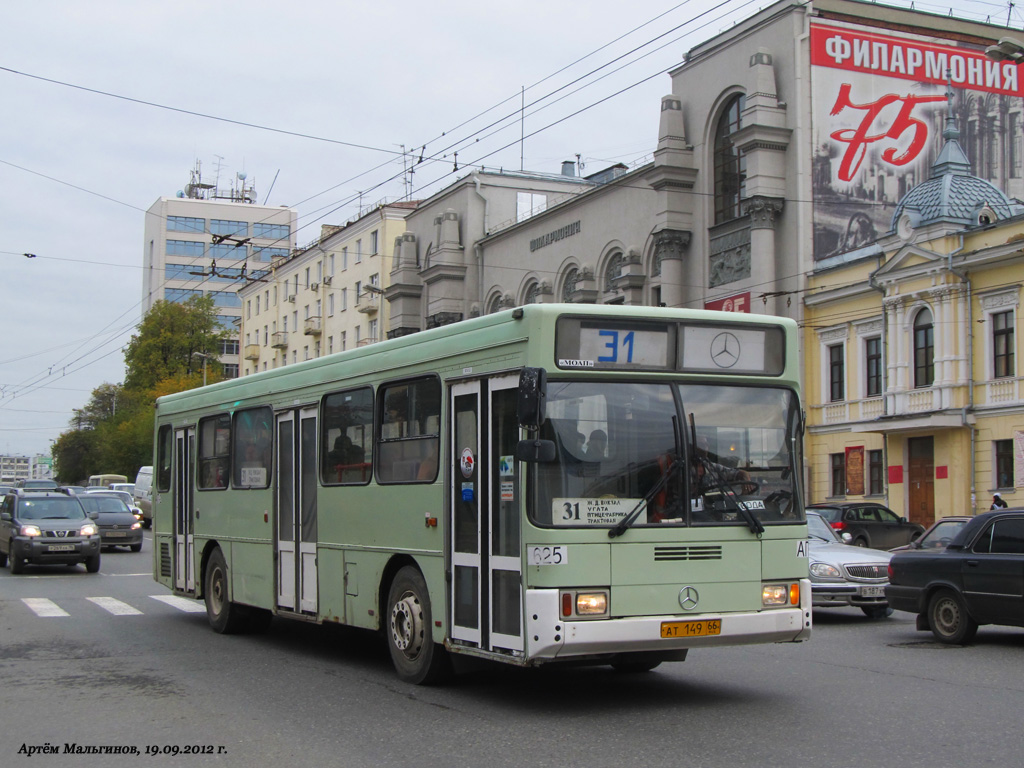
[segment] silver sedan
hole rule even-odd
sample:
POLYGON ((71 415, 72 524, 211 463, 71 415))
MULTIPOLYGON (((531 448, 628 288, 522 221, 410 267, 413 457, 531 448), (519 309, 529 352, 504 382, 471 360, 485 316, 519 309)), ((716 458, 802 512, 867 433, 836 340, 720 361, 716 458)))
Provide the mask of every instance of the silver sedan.
POLYGON ((812 604, 816 607, 859 607, 869 618, 884 618, 892 613, 885 596, 885 587, 888 583, 888 563, 892 556, 887 552, 856 547, 845 543, 838 537, 833 529, 820 515, 808 510, 807 515, 809 538, 809 569, 812 586, 812 604))

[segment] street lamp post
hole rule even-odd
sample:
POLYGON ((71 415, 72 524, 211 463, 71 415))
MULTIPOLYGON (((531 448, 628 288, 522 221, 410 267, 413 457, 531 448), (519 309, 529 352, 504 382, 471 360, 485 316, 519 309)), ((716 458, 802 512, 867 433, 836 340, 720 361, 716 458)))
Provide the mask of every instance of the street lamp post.
POLYGON ((211 357, 209 354, 201 352, 193 352, 193 357, 198 357, 202 358, 203 362, 203 386, 205 387, 207 383, 207 360, 211 357))
POLYGON ((985 49, 985 55, 990 58, 997 61, 1008 61, 1016 63, 1021 63, 1024 59, 1024 42, 1012 37, 1004 37, 999 40, 998 44, 989 46, 985 49))

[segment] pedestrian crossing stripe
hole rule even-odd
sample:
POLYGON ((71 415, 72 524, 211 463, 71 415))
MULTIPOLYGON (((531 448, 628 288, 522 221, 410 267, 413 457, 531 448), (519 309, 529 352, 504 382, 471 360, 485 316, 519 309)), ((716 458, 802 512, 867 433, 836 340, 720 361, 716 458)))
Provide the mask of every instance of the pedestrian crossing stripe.
MULTIPOLYGON (((97 597, 87 597, 86 600, 114 615, 123 616, 140 615, 144 612, 114 597, 101 596, 97 597)), ((69 617, 69 613, 51 600, 46 598, 22 598, 22 602, 39 617, 44 618, 69 617)), ((161 602, 185 613, 206 613, 205 603, 191 599, 173 595, 150 595, 149 598, 161 602)))

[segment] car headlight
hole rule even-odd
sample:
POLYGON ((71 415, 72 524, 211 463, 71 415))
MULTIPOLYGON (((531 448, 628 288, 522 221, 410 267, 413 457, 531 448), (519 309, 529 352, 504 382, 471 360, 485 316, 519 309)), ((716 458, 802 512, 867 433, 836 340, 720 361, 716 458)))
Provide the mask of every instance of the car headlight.
POLYGON ((132 524, 131 529, 134 530, 140 529, 142 526, 140 522, 136 522, 132 524))
POLYGON ((812 563, 809 568, 810 574, 813 576, 820 578, 842 578, 842 575, 836 567, 826 563, 812 563))
POLYGON ((38 526, 32 525, 22 525, 19 530, 19 534, 23 536, 32 537, 40 536, 41 532, 38 526))
POLYGON ((97 527, 93 524, 87 524, 82 526, 80 530, 80 535, 85 536, 91 536, 97 534, 97 527))

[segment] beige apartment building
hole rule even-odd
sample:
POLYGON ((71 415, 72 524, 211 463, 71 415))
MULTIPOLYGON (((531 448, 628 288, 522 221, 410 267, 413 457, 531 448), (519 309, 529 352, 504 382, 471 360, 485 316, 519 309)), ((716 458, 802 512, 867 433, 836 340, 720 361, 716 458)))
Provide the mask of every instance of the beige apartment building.
POLYGON ((263 276, 239 289, 242 376, 377 342, 382 339, 390 310, 382 296, 391 266, 390 251, 385 251, 385 243, 393 243, 405 230, 405 219, 415 207, 415 203, 381 204, 343 226, 324 226, 318 239, 297 250, 290 257, 275 261, 263 276))

